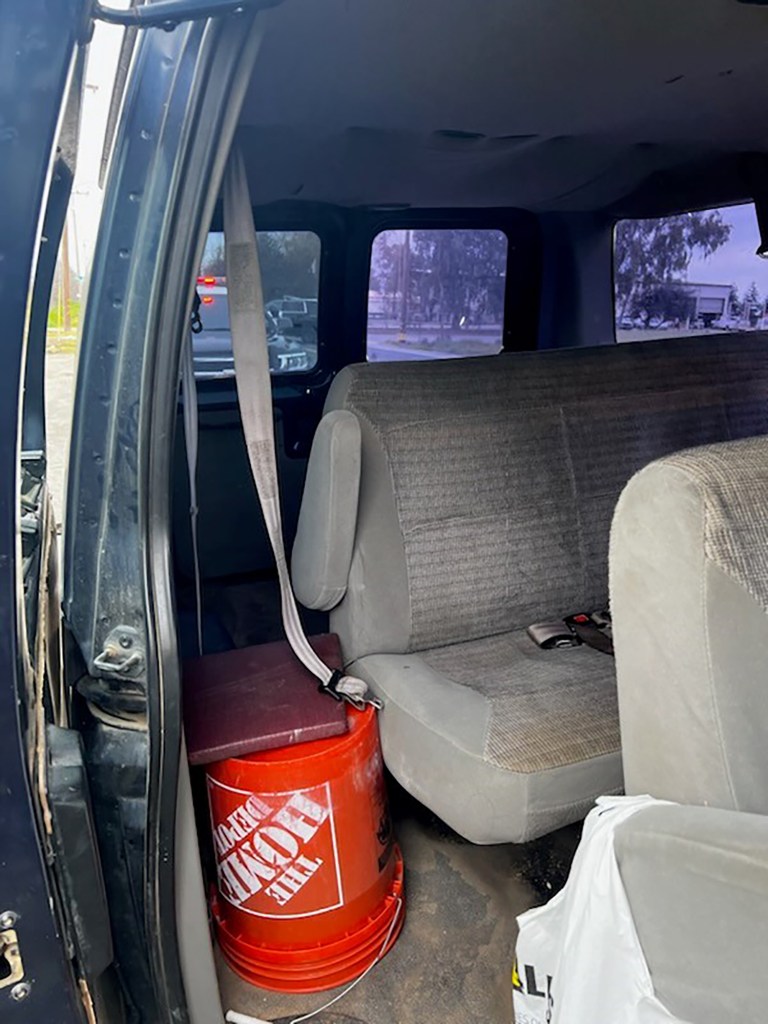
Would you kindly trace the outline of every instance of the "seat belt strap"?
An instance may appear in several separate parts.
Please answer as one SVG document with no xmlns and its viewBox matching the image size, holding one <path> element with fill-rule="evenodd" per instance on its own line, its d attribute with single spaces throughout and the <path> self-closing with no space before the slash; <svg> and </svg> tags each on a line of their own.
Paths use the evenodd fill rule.
<svg viewBox="0 0 768 1024">
<path fill-rule="evenodd" d="M 256 235 L 245 167 L 240 151 L 235 147 L 230 154 L 225 174 L 223 195 L 225 255 L 227 275 L 227 295 L 238 401 L 251 471 L 260 502 L 275 559 L 280 587 L 283 625 L 289 644 L 300 661 L 320 682 L 321 688 L 359 707 L 367 703 L 380 704 L 368 698 L 366 682 L 330 669 L 315 653 L 304 634 L 291 584 L 283 537 L 276 462 L 272 400 L 264 306 Z"/>
<path fill-rule="evenodd" d="M 183 425 L 189 485 L 190 503 L 189 510 L 195 590 L 195 604 L 198 653 L 203 655 L 202 600 L 201 575 L 199 558 L 198 527 L 197 474 L 199 432 L 197 390 L 194 372 L 192 333 L 193 329 L 187 333 L 181 356 L 181 387 L 183 407 Z M 192 316 L 199 316 L 196 309 Z"/>
</svg>

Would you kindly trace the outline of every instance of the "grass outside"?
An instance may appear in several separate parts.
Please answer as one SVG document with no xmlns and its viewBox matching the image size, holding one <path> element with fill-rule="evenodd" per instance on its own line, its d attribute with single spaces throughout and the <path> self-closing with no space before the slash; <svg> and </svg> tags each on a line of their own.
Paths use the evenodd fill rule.
<svg viewBox="0 0 768 1024">
<path fill-rule="evenodd" d="M 69 303 L 68 317 L 64 317 L 64 308 L 62 303 L 55 303 L 51 305 L 48 316 L 46 345 L 46 350 L 51 353 L 60 353 L 73 354 L 76 350 L 78 332 L 80 316 L 80 301 L 72 299 Z"/>
</svg>

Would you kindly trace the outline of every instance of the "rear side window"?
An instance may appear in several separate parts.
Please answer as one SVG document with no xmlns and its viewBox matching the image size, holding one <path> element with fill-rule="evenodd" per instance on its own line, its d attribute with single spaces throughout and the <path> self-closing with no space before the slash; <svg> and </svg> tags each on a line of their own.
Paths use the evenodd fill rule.
<svg viewBox="0 0 768 1024">
<path fill-rule="evenodd" d="M 367 360 L 374 361 L 437 359 L 495 354 L 502 350 L 508 241 L 505 232 L 493 229 L 402 229 L 381 231 L 373 241 L 368 299 Z"/>
<path fill-rule="evenodd" d="M 614 241 L 614 267 L 616 338 L 621 342 L 676 336 L 690 336 L 727 331 L 750 331 L 768 328 L 768 264 L 754 254 L 760 239 L 753 203 L 657 218 L 620 221 L 616 227 Z"/>
<path fill-rule="evenodd" d="M 321 244 L 319 237 L 311 231 L 266 231 L 257 233 L 264 297 L 270 368 L 271 373 L 307 372 L 317 363 L 317 337 L 318 299 Z M 234 375 L 227 296 L 224 238 L 223 232 L 212 232 L 208 235 L 197 282 L 197 292 L 201 299 L 200 314 L 203 330 L 193 336 L 195 375 L 203 380 Z"/>
</svg>

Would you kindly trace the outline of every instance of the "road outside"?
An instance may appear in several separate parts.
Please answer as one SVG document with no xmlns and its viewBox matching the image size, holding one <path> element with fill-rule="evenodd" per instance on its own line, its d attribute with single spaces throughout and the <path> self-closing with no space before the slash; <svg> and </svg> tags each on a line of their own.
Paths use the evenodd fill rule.
<svg viewBox="0 0 768 1024">
<path fill-rule="evenodd" d="M 367 333 L 367 361 L 383 361 L 456 358 L 470 356 L 498 354 L 502 347 L 502 323 L 470 327 L 466 329 L 448 327 L 444 325 L 425 323 L 413 325 L 409 324 L 405 331 L 394 325 L 369 318 Z"/>
<path fill-rule="evenodd" d="M 46 361 L 46 402 L 48 469 L 48 481 L 53 499 L 57 522 L 62 523 L 64 518 L 66 474 L 73 407 L 76 356 L 73 350 L 56 350 L 59 346 L 54 346 L 48 349 Z"/>
<path fill-rule="evenodd" d="M 723 333 L 721 329 L 708 329 L 704 328 L 690 329 L 681 328 L 677 329 L 623 329 L 616 327 L 616 342 L 637 342 L 686 337 L 692 338 Z"/>
</svg>

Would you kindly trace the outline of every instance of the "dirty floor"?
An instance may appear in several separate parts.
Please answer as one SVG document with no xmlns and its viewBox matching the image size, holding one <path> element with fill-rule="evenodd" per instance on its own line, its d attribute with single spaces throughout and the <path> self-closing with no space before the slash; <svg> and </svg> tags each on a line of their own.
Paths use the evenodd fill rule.
<svg viewBox="0 0 768 1024">
<path fill-rule="evenodd" d="M 405 862 L 406 919 L 403 931 L 389 954 L 351 991 L 334 1006 L 311 1017 L 313 1024 L 510 1024 L 513 1020 L 511 977 L 518 913 L 546 901 L 564 884 L 581 830 L 575 825 L 526 845 L 475 846 L 460 838 L 390 779 L 389 788 L 392 813 Z M 207 586 L 204 602 L 205 616 L 220 627 L 225 643 L 238 647 L 282 638 L 276 581 L 230 580 Z M 300 996 L 273 993 L 250 986 L 231 971 L 217 951 L 217 962 L 223 1007 L 264 1020 L 288 1024 L 323 1006 L 343 989 Z M 311 613 L 304 624 L 309 634 L 327 630 L 327 620 Z M 204 815 L 204 795 L 198 794 L 199 810 Z"/>
<path fill-rule="evenodd" d="M 511 971 L 516 933 L 515 917 L 527 908 L 543 902 L 563 884 L 580 834 L 575 826 L 528 845 L 479 847 L 463 841 L 393 784 L 394 810 L 406 866 L 406 922 L 395 947 L 358 986 L 333 1007 L 311 1018 L 317 1024 L 509 1024 L 513 1020 Z M 288 996 L 256 989 L 238 978 L 219 957 L 218 966 L 223 1006 L 268 1021 L 286 1024 L 324 1004 L 342 989 L 302 996 Z"/>
</svg>

